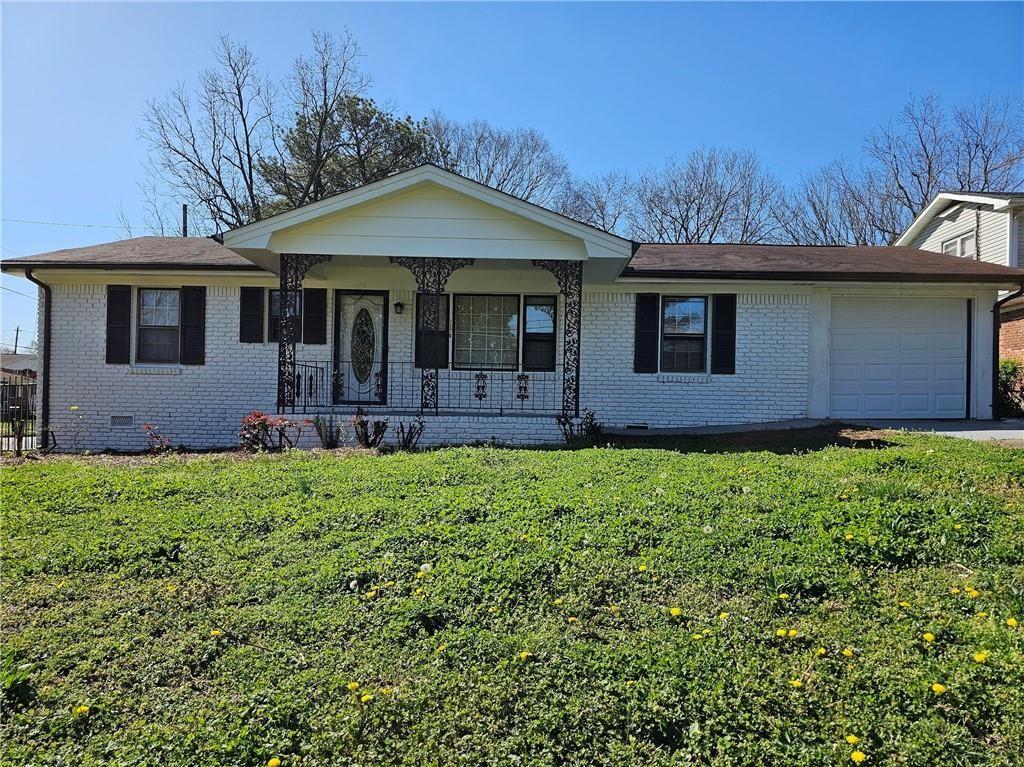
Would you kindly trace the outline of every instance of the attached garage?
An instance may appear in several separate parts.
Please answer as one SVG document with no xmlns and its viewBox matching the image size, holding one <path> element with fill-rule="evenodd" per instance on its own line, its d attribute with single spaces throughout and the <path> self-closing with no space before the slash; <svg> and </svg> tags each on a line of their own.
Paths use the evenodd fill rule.
<svg viewBox="0 0 1024 767">
<path fill-rule="evenodd" d="M 967 395 L 969 384 L 969 300 L 961 298 L 867 297 L 833 296 L 831 311 L 831 339 L 829 357 L 829 396 L 830 416 L 836 418 L 963 418 L 967 415 Z"/>
</svg>

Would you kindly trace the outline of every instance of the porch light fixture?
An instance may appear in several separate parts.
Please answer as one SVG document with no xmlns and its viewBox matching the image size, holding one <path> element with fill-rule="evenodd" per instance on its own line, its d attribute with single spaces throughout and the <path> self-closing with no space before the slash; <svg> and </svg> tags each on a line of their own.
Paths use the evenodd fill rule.
<svg viewBox="0 0 1024 767">
<path fill-rule="evenodd" d="M 401 302 L 396 302 L 394 305 L 394 310 L 396 315 L 401 315 L 404 310 L 404 304 Z"/>
</svg>

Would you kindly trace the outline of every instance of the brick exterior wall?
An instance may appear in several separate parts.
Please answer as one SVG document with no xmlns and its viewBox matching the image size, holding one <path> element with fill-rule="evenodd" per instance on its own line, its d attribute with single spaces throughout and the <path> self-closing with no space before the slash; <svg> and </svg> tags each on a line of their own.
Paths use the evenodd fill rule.
<svg viewBox="0 0 1024 767">
<path fill-rule="evenodd" d="M 1019 360 L 1024 363 L 1024 309 L 1019 309 L 1001 314 L 1000 341 L 1000 357 Z"/>
<path fill-rule="evenodd" d="M 253 409 L 276 410 L 277 343 L 243 344 L 238 341 L 240 287 L 208 286 L 207 291 L 205 366 L 107 365 L 104 360 L 106 296 L 105 285 L 53 284 L 51 422 L 61 450 L 141 450 L 147 445 L 141 424 L 153 422 L 177 444 L 196 449 L 235 446 L 241 417 Z M 652 428 L 781 420 L 807 416 L 809 299 L 805 294 L 749 293 L 738 296 L 736 375 L 637 374 L 633 372 L 634 293 L 586 290 L 584 295 L 581 358 L 581 408 L 591 408 L 607 426 L 647 425 Z M 492 441 L 511 444 L 557 442 L 561 436 L 553 417 L 430 415 L 422 444 Z M 412 360 L 414 297 L 412 291 L 391 291 L 388 302 L 403 301 L 407 308 L 403 315 L 389 314 L 391 361 Z M 333 291 L 328 309 L 328 345 L 298 347 L 299 360 L 329 360 L 331 355 Z M 111 416 L 133 416 L 132 426 L 111 426 Z M 303 442 L 316 442 L 311 427 Z M 411 416 L 391 416 L 392 423 Z"/>
</svg>

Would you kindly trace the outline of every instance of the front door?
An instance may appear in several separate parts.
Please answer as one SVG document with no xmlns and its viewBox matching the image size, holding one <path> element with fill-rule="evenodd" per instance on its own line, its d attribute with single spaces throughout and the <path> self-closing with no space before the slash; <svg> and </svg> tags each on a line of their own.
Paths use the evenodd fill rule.
<svg viewBox="0 0 1024 767">
<path fill-rule="evenodd" d="M 334 373 L 333 390 L 335 404 L 385 404 L 387 391 L 387 328 L 388 294 L 384 292 L 338 290 L 335 299 Z"/>
</svg>

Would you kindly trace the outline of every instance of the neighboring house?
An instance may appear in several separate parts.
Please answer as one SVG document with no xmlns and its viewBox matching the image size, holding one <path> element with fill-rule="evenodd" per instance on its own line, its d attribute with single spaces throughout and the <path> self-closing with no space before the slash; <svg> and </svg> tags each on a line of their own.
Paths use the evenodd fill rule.
<svg viewBox="0 0 1024 767">
<path fill-rule="evenodd" d="M 1024 267 L 1024 192 L 942 192 L 927 206 L 895 244 L 943 253 L 969 259 L 1013 267 Z M 1006 300 L 1001 306 L 1000 353 L 1005 357 L 1012 357 L 1024 362 L 1024 296 Z"/>
<path fill-rule="evenodd" d="M 38 360 L 35 354 L 12 354 L 0 354 L 0 375 L 5 381 L 14 377 L 31 380 L 36 379 L 38 372 Z"/>
<path fill-rule="evenodd" d="M 991 418 L 994 386 L 992 312 L 999 292 L 1020 285 L 1024 271 L 910 248 L 651 244 L 630 242 L 429 165 L 225 233 L 222 243 L 200 238 L 144 238 L 7 260 L 2 269 L 24 274 L 41 286 L 44 419 L 53 426 L 62 447 L 137 449 L 145 446 L 141 425 L 152 421 L 176 443 L 195 448 L 234 445 L 241 418 L 253 408 L 307 417 L 329 413 L 344 421 L 359 408 L 397 423 L 425 415 L 425 444 L 495 440 L 512 444 L 559 441 L 556 416 L 591 409 L 609 427 L 644 429 L 818 418 Z"/>
</svg>

